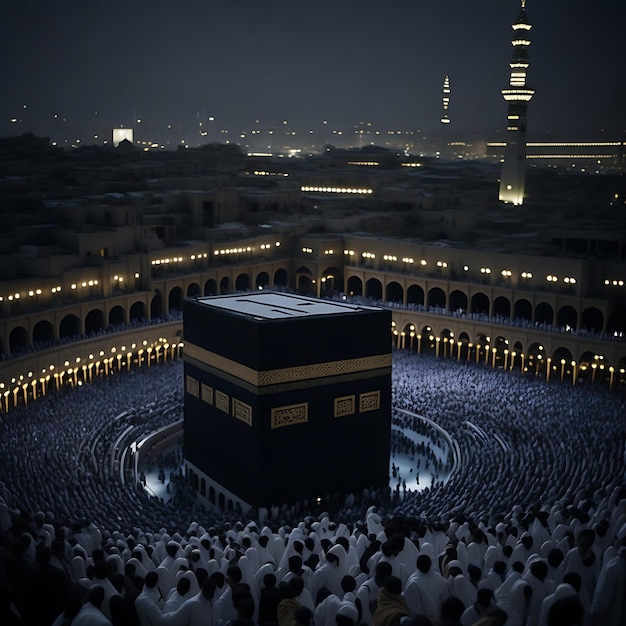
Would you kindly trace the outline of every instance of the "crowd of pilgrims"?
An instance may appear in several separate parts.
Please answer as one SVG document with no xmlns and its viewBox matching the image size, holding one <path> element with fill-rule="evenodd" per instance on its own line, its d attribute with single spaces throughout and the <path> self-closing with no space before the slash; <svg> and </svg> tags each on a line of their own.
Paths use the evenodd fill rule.
<svg viewBox="0 0 626 626">
<path fill-rule="evenodd" d="M 122 433 L 136 440 L 182 417 L 182 362 L 176 361 L 96 380 L 93 384 L 50 395 L 0 417 L 0 625 L 74 625 L 341 626 L 500 625 L 515 626 L 626 625 L 626 576 L 625 397 L 590 385 L 572 386 L 472 364 L 396 351 L 393 356 L 393 425 L 404 432 L 416 431 L 433 443 L 426 459 L 447 477 L 403 492 L 374 487 L 350 494 L 329 494 L 320 507 L 307 502 L 253 508 L 245 515 L 208 510 L 198 505 L 183 476 L 169 475 L 173 493 L 167 502 L 118 479 L 110 450 Z M 442 460 L 432 450 L 445 448 L 450 441 L 457 452 Z M 431 427 L 419 415 L 433 421 L 448 434 Z"/>
</svg>

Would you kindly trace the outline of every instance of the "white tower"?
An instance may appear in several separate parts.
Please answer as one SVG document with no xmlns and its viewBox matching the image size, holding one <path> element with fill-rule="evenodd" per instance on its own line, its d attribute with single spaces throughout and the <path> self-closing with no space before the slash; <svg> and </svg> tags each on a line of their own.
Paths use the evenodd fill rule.
<svg viewBox="0 0 626 626">
<path fill-rule="evenodd" d="M 521 0 L 521 10 L 516 22 L 512 25 L 513 33 L 512 43 L 514 49 L 510 65 L 511 69 L 509 87 L 502 90 L 502 94 L 508 105 L 507 130 L 507 140 L 499 190 L 499 199 L 504 202 L 519 205 L 523 204 L 525 188 L 526 164 L 526 146 L 527 106 L 535 92 L 526 85 L 526 73 L 529 65 L 527 49 L 530 45 L 529 32 L 532 27 L 527 18 L 525 10 L 526 0 Z"/>
<path fill-rule="evenodd" d="M 446 125 L 450 124 L 451 121 L 448 115 L 448 111 L 450 103 L 450 93 L 451 95 L 449 75 L 446 75 L 444 79 L 442 91 L 442 116 L 440 120 L 442 124 Z"/>
</svg>

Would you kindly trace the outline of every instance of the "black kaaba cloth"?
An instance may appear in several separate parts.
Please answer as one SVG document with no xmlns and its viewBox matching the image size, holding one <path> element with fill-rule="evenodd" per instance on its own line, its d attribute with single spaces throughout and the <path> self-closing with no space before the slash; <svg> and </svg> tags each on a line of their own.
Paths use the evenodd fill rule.
<svg viewBox="0 0 626 626">
<path fill-rule="evenodd" d="M 209 477 L 250 504 L 268 506 L 388 485 L 391 421 L 391 312 L 380 308 L 269 291 L 189 299 L 184 301 L 184 457 Z"/>
</svg>

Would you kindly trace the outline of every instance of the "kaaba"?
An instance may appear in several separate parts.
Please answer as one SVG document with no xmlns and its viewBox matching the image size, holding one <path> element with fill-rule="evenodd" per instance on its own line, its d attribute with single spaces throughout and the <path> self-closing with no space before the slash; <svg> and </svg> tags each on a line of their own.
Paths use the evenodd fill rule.
<svg viewBox="0 0 626 626">
<path fill-rule="evenodd" d="M 277 292 L 261 291 L 253 293 L 185 299 L 183 307 L 184 375 L 184 453 L 186 470 L 196 490 L 213 504 L 227 509 L 234 501 L 244 508 L 317 500 L 334 494 L 359 493 L 363 488 L 388 486 L 391 425 L 391 312 L 380 308 Z"/>
</svg>

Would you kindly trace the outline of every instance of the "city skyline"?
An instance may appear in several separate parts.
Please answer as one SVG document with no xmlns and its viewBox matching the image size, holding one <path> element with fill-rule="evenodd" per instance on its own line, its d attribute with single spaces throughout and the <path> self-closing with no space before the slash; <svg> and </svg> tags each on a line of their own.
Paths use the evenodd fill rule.
<svg viewBox="0 0 626 626">
<path fill-rule="evenodd" d="M 377 3 L 366 0 L 309 4 L 302 2 L 181 2 L 93 2 L 40 3 L 29 0 L 10 6 L 2 26 L 2 71 L 7 87 L 0 96 L 0 136 L 30 132 L 47 136 L 80 134 L 84 141 L 112 126 L 172 127 L 185 132 L 202 122 L 214 130 L 210 140 L 220 140 L 219 129 L 272 128 L 284 124 L 295 129 L 349 128 L 363 121 L 381 128 L 413 129 L 428 133 L 441 131 L 441 86 L 445 76 L 450 76 L 449 132 L 456 133 L 481 132 L 506 134 L 506 107 L 500 91 L 508 85 L 511 26 L 520 10 L 519 0 L 487 0 L 463 4 L 450 1 Z M 528 84 L 537 92 L 529 108 L 529 136 L 547 132 L 566 134 L 574 132 L 619 134 L 624 131 L 623 112 L 626 108 L 626 86 L 620 64 L 622 50 L 620 30 L 626 16 L 626 5 L 615 0 L 592 7 L 575 0 L 565 6 L 530 1 L 526 8 L 532 30 Z"/>
</svg>

